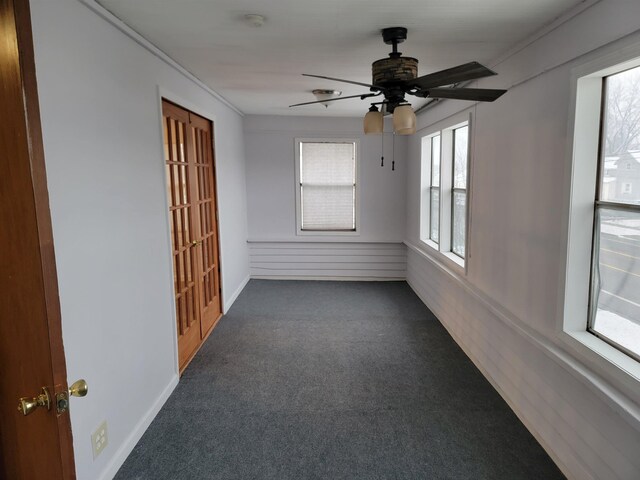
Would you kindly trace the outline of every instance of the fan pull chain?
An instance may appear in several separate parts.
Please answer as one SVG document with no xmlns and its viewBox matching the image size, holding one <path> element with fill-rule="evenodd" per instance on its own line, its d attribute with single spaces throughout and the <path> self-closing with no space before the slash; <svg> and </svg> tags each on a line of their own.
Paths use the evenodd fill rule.
<svg viewBox="0 0 640 480">
<path fill-rule="evenodd" d="M 384 132 L 382 132 L 381 137 L 381 167 L 384 167 Z"/>
<path fill-rule="evenodd" d="M 395 171 L 395 136 L 396 138 L 395 131 L 393 135 L 392 154 L 392 171 Z"/>
</svg>

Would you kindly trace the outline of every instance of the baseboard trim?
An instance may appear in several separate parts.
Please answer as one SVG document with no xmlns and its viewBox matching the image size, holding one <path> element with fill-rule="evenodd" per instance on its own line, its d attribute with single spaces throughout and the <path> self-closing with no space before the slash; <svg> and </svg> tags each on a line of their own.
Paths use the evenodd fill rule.
<svg viewBox="0 0 640 480">
<path fill-rule="evenodd" d="M 391 281 L 405 281 L 407 277 L 370 277 L 362 276 L 364 277 L 346 276 L 294 276 L 284 275 L 280 276 L 276 275 L 251 275 L 251 279 L 270 280 L 299 280 L 306 281 L 304 280 L 323 281 L 378 281 L 382 282 Z"/>
<path fill-rule="evenodd" d="M 441 271 L 454 279 L 462 289 L 482 304 L 499 320 L 510 329 L 516 332 L 530 343 L 537 347 L 540 351 L 597 395 L 602 400 L 630 423 L 636 426 L 640 426 L 640 407 L 624 392 L 563 349 L 524 323 L 511 312 L 498 304 L 466 279 L 462 277 L 409 241 L 404 241 L 407 247 Z"/>
<path fill-rule="evenodd" d="M 324 244 L 328 243 L 333 244 L 352 244 L 350 243 L 371 245 L 390 244 L 399 245 L 404 243 L 404 240 L 364 240 L 357 236 L 346 236 L 337 238 L 329 236 L 324 237 L 318 236 L 298 236 L 291 238 L 278 237 L 270 238 L 266 237 L 262 238 L 251 238 L 247 240 L 247 244 L 272 243 L 279 244 L 283 243 L 288 244 L 299 244 L 311 243 Z M 259 133 L 265 133 L 262 129 Z"/>
<path fill-rule="evenodd" d="M 178 375 L 174 375 L 171 380 L 147 412 L 137 424 L 114 455 L 98 478 L 100 480 L 109 480 L 113 479 L 130 454 L 160 410 L 178 385 L 179 379 Z"/>
<path fill-rule="evenodd" d="M 500 386 L 488 372 L 478 358 L 471 352 L 466 344 L 431 308 L 426 300 L 415 285 L 407 278 L 407 283 L 413 291 L 428 308 L 458 345 L 488 381 L 519 419 L 552 459 L 568 480 L 595 480 L 584 470 L 581 471 L 579 476 L 575 476 L 571 470 L 567 466 L 556 454 L 546 440 L 545 440 L 511 398 Z"/>
<path fill-rule="evenodd" d="M 246 286 L 252 277 L 249 273 L 245 278 L 240 284 L 237 289 L 233 292 L 229 298 L 223 300 L 223 313 L 226 314 L 237 298 Z"/>
</svg>

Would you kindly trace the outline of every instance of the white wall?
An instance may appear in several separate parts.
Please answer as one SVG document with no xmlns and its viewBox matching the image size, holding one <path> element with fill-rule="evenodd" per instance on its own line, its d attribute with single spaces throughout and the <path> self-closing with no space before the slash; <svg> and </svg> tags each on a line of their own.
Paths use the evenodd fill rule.
<svg viewBox="0 0 640 480">
<path fill-rule="evenodd" d="M 384 134 L 385 167 L 381 167 L 382 135 L 365 136 L 362 131 L 362 118 L 292 117 L 250 115 L 245 117 L 245 144 L 247 163 L 248 218 L 252 277 L 322 278 L 405 278 L 405 250 L 402 244 L 405 226 L 406 137 L 397 137 L 395 141 L 395 172 L 390 169 L 394 156 L 392 134 Z M 360 141 L 359 178 L 360 203 L 357 235 L 308 235 L 296 236 L 296 216 L 294 154 L 295 138 L 354 138 Z M 345 251 L 341 243 L 349 243 L 350 251 Z M 301 246 L 306 241 L 315 245 Z"/>
<path fill-rule="evenodd" d="M 396 172 L 390 172 L 391 136 L 385 136 L 386 168 L 379 167 L 380 136 L 361 136 L 361 119 L 251 116 L 244 119 L 211 95 L 75 0 L 32 0 L 35 50 L 69 380 L 85 377 L 91 386 L 88 398 L 72 400 L 71 410 L 78 479 L 111 478 L 176 383 L 174 314 L 172 305 L 171 266 L 159 120 L 158 88 L 216 121 L 216 130 L 224 300 L 227 308 L 249 275 L 247 236 L 250 241 L 253 275 L 301 277 L 324 276 L 385 278 L 404 275 L 405 255 L 410 284 L 571 478 L 639 478 L 640 427 L 637 398 L 631 398 L 556 341 L 561 313 L 569 183 L 567 160 L 571 67 L 580 63 L 580 56 L 640 28 L 640 3 L 635 0 L 603 0 L 502 60 L 496 67 L 500 76 L 481 82 L 481 86 L 513 87 L 496 104 L 477 106 L 474 118 L 474 158 L 468 276 L 458 276 L 418 249 L 420 135 L 396 140 Z M 361 229 L 358 237 L 299 237 L 295 235 L 294 137 L 359 137 L 361 141 Z M 90 447 L 90 433 L 105 419 L 109 422 L 110 445 L 94 462 Z M 423 128 L 469 106 L 448 100 L 418 118 Z M 373 269 L 392 263 L 392 273 L 353 272 L 356 255 Z M 324 272 L 303 264 L 339 260 Z M 404 239 L 409 246 L 408 254 L 400 244 Z M 289 265 L 272 258 L 285 256 Z"/>
<path fill-rule="evenodd" d="M 148 51 L 77 0 L 31 0 L 35 52 L 51 210 L 58 269 L 64 340 L 69 381 L 84 377 L 90 386 L 87 398 L 70 400 L 77 473 L 80 480 L 111 478 L 177 382 L 171 260 L 160 123 L 159 87 L 177 101 L 182 101 L 215 121 L 221 240 L 223 297 L 227 309 L 248 277 L 245 176 L 242 117 L 184 75 Z M 103 420 L 108 421 L 109 445 L 95 461 L 92 457 L 90 435 Z"/>
<path fill-rule="evenodd" d="M 500 75 L 477 83 L 481 86 L 510 87 L 509 92 L 493 104 L 481 104 L 474 108 L 471 213 L 466 276 L 450 271 L 419 242 L 420 132 L 409 140 L 407 207 L 408 281 L 566 473 L 573 479 L 640 479 L 640 406 L 633 390 L 604 375 L 590 361 L 562 343 L 558 325 L 562 323 L 567 226 L 570 188 L 571 69 L 599 54 L 591 51 L 640 29 L 640 3 L 635 0 L 601 0 L 570 19 L 559 21 L 537 40 L 522 45 L 493 66 Z M 419 124 L 423 129 L 469 106 L 448 100 L 420 115 Z"/>
</svg>

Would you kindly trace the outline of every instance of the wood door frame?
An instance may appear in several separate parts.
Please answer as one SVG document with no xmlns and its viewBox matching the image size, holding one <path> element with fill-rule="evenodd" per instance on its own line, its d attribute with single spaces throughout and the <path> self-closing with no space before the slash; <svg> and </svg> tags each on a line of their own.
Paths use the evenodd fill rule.
<svg viewBox="0 0 640 480">
<path fill-rule="evenodd" d="M 163 173 L 163 178 L 165 185 L 168 181 L 165 165 L 164 148 L 163 99 L 196 114 L 210 121 L 212 126 L 213 169 L 216 209 L 219 213 L 220 208 L 218 192 L 219 188 L 216 150 L 216 140 L 218 132 L 217 121 L 217 115 L 211 111 L 205 109 L 182 97 L 171 90 L 158 84 L 157 91 L 157 107 L 158 129 L 160 141 L 158 145 L 158 156 Z M 169 210 L 165 207 L 166 239 L 168 243 L 167 257 L 171 265 L 170 270 L 171 274 L 169 279 L 170 289 L 172 296 L 172 312 L 174 335 L 174 361 L 176 374 L 180 375 L 177 321 L 176 314 L 175 295 L 173 284 L 175 275 L 172 255 L 171 220 Z M 226 307 L 224 299 L 223 264 L 223 249 L 220 241 L 218 241 L 218 259 L 220 266 L 219 280 L 220 284 L 220 298 L 222 315 L 226 314 Z M 221 225 L 219 214 L 216 223 L 218 239 L 220 240 Z M 164 204 L 168 206 L 170 201 L 166 187 L 164 190 Z M 203 343 L 214 329 L 216 325 L 204 336 Z M 191 357 L 185 366 L 190 362 Z"/>
<path fill-rule="evenodd" d="M 16 59 L 19 63 L 20 80 L 23 97 L 23 111 L 19 118 L 12 116 L 12 125 L 21 125 L 26 131 L 28 147 L 28 153 L 9 150 L 15 154 L 14 159 L 19 161 L 28 156 L 31 178 L 31 188 L 19 191 L 25 197 L 35 206 L 35 223 L 37 227 L 37 241 L 40 260 L 43 297 L 35 299 L 25 291 L 25 300 L 29 302 L 43 301 L 47 322 L 50 351 L 50 362 L 53 380 L 51 395 L 67 389 L 66 363 L 63 345 L 58 284 L 47 184 L 36 75 L 29 0 L 0 0 L 0 12 L 9 12 L 13 9 L 18 49 Z M 68 410 L 65 414 L 57 415 L 57 426 L 59 442 L 59 451 L 62 479 L 76 479 L 72 435 Z M 32 440 L 40 449 L 48 447 L 37 439 Z M 37 352 L 25 352 L 25 355 L 35 355 Z M 0 18 L 3 24 L 5 20 L 12 20 L 10 15 L 8 19 Z M 49 414 L 55 415 L 55 407 Z"/>
</svg>

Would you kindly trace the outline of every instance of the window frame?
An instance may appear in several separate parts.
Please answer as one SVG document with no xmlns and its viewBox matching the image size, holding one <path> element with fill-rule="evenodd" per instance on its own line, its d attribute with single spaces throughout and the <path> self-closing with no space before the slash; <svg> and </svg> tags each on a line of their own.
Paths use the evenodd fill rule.
<svg viewBox="0 0 640 480">
<path fill-rule="evenodd" d="M 295 176 L 294 180 L 295 196 L 296 235 L 301 236 L 356 236 L 360 235 L 360 166 L 359 162 L 360 158 L 360 142 L 358 138 L 348 137 L 304 137 L 304 138 L 294 138 L 294 168 Z M 355 191 L 354 206 L 354 230 L 316 230 L 302 229 L 301 166 L 301 143 L 350 143 L 354 145 L 355 167 L 355 182 L 354 187 Z"/>
<path fill-rule="evenodd" d="M 456 172 L 455 163 L 455 158 L 456 154 L 455 147 L 456 130 L 463 128 L 463 126 L 459 126 L 452 129 L 452 137 L 453 141 L 452 150 L 452 177 L 451 200 L 451 231 L 450 235 L 451 241 L 451 253 L 456 255 L 464 261 L 466 259 L 467 243 L 468 223 L 469 207 L 468 203 L 469 199 L 468 191 L 469 183 L 470 155 L 471 131 L 470 121 L 466 123 L 467 131 L 467 141 L 466 170 L 465 188 L 455 187 L 455 176 Z M 453 245 L 454 229 L 455 221 L 454 223 L 455 193 L 464 192 L 465 196 L 465 254 L 461 255 L 455 251 Z"/>
<path fill-rule="evenodd" d="M 586 58 L 582 64 L 572 67 L 570 81 L 571 93 L 568 116 L 568 144 L 565 176 L 568 180 L 567 191 L 571 192 L 565 197 L 564 214 L 566 228 L 563 234 L 566 262 L 560 268 L 564 283 L 558 297 L 557 338 L 560 344 L 576 358 L 588 365 L 597 375 L 609 382 L 619 391 L 632 398 L 640 397 L 640 362 L 588 331 L 589 306 L 594 228 L 596 189 L 599 185 L 598 174 L 600 155 L 601 118 L 603 99 L 603 77 L 640 65 L 640 34 L 610 44 Z M 612 397 L 617 398 L 615 392 Z"/>
<path fill-rule="evenodd" d="M 473 117 L 471 108 L 465 110 L 422 130 L 421 140 L 421 155 L 420 216 L 419 235 L 420 245 L 425 253 L 436 257 L 447 265 L 462 274 L 466 275 L 469 255 L 470 221 L 471 212 L 470 207 L 472 175 L 472 158 L 473 154 L 472 141 Z M 454 188 L 454 131 L 464 126 L 468 127 L 467 153 L 466 166 L 467 174 L 465 194 L 465 253 L 464 257 L 453 251 L 452 245 L 453 231 L 453 213 L 454 191 L 462 191 L 463 189 Z M 431 237 L 431 203 L 433 156 L 431 150 L 433 139 L 440 135 L 440 161 L 439 204 L 439 236 L 437 243 Z"/>
<path fill-rule="evenodd" d="M 608 78 L 627 69 L 623 69 L 601 77 L 601 103 L 599 124 L 598 159 L 594 205 L 591 263 L 587 324 L 586 328 L 588 332 L 629 356 L 640 363 L 640 354 L 629 350 L 615 341 L 602 332 L 597 331 L 594 327 L 597 314 L 597 303 L 595 274 L 598 269 L 599 255 L 600 212 L 604 209 L 628 212 L 640 213 L 640 205 L 608 200 L 602 200 L 602 192 L 605 173 L 605 148 L 607 124 L 606 120 L 608 89 Z M 640 59 L 636 68 L 640 68 Z M 629 182 L 621 185 L 631 185 Z"/>
<path fill-rule="evenodd" d="M 430 137 L 430 172 L 429 199 L 429 214 L 428 239 L 439 246 L 440 243 L 441 219 L 440 213 L 441 209 L 440 206 L 442 199 L 441 177 L 442 163 L 442 132 L 438 132 Z M 432 206 L 434 190 L 438 192 L 438 211 L 437 240 L 433 238 L 433 204 Z M 434 187 L 434 155 L 435 151 L 434 146 L 434 142 L 437 137 L 438 139 L 438 177 L 437 175 L 438 185 Z"/>
</svg>

